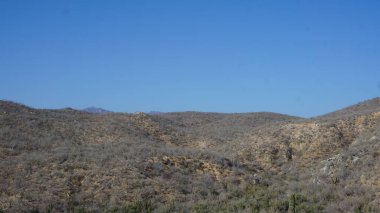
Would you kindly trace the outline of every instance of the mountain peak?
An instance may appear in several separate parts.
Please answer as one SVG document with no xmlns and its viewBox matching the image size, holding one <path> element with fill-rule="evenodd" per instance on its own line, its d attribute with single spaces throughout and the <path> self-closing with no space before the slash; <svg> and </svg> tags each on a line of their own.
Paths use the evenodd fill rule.
<svg viewBox="0 0 380 213">
<path fill-rule="evenodd" d="M 96 107 L 90 106 L 92 107 L 88 107 L 84 109 L 83 110 L 83 111 L 91 113 L 102 114 L 111 113 L 111 111 L 106 110 L 102 108 Z"/>
</svg>

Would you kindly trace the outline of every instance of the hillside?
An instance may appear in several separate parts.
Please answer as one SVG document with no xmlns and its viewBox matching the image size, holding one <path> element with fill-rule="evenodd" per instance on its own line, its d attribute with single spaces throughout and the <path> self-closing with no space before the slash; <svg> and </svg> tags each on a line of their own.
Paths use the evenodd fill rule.
<svg viewBox="0 0 380 213">
<path fill-rule="evenodd" d="M 10 212 L 192 212 L 380 212 L 380 99 L 376 98 L 316 118 L 308 119 L 267 112 L 226 114 L 218 113 L 184 112 L 150 114 L 140 113 L 92 113 L 70 109 L 54 110 L 42 110 L 7 101 L 0 101 L 0 204 L 0 210 Z"/>
<path fill-rule="evenodd" d="M 362 115 L 374 112 L 376 112 L 380 111 L 380 98 L 374 98 L 369 100 L 361 102 L 334 112 L 328 113 L 328 114 L 317 117 L 317 118 L 324 119 L 338 119 Z"/>
</svg>

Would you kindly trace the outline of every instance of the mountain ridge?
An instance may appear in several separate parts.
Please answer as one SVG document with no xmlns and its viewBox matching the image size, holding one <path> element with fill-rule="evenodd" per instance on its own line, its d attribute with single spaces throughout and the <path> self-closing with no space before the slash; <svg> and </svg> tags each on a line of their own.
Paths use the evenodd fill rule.
<svg viewBox="0 0 380 213">
<path fill-rule="evenodd" d="M 111 111 L 98 107 L 90 106 L 92 107 L 88 107 L 81 110 L 87 112 L 92 113 L 101 114 L 112 113 Z"/>
<path fill-rule="evenodd" d="M 345 114 L 345 116 L 351 116 L 362 113 L 366 113 L 371 112 L 380 111 L 380 97 L 376 97 L 371 99 L 370 99 L 356 103 L 344 108 L 320 115 L 315 116 L 312 118 L 323 118 L 336 116 L 337 118 L 341 115 Z M 239 115 L 239 114 L 243 115 L 255 113 L 269 113 L 294 117 L 302 118 L 302 117 L 274 112 L 239 112 L 233 113 L 211 112 L 188 111 L 172 112 L 165 112 L 165 113 L 158 111 L 151 111 L 145 114 L 153 115 L 182 114 L 212 114 L 235 115 Z M 10 109 L 13 107 L 19 110 L 21 109 L 38 110 L 38 108 L 34 108 L 23 104 L 11 101 L 5 100 L 0 100 L 0 108 L 6 109 Z M 99 107 L 90 106 L 81 110 L 86 112 L 103 114 L 104 113 L 111 113 L 113 112 Z M 43 109 L 46 110 L 54 110 L 52 109 Z"/>
</svg>

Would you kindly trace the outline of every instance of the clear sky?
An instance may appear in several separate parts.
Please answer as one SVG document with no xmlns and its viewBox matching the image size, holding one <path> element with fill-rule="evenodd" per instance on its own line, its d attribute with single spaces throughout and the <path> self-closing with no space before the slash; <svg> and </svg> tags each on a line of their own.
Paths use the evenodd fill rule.
<svg viewBox="0 0 380 213">
<path fill-rule="evenodd" d="M 380 1 L 376 0 L 302 0 L 286 1 L 254 0 L 224 1 L 192 0 L 186 1 L 102 0 L 60 1 L 0 0 L 0 99 L 13 100 L 36 108 L 53 108 L 98 106 L 109 110 L 126 112 L 145 111 L 188 111 L 240 112 L 269 111 L 302 116 L 312 116 L 325 113 L 367 99 L 380 96 Z"/>
</svg>

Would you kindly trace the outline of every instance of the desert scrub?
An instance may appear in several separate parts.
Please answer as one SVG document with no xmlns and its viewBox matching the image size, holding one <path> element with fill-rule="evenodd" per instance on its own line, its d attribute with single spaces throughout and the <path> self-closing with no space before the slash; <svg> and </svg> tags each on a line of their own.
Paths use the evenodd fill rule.
<svg viewBox="0 0 380 213">
<path fill-rule="evenodd" d="M 154 207 L 151 201 L 149 200 L 141 200 L 143 201 L 138 201 L 134 203 L 130 204 L 127 205 L 120 209 L 121 210 L 117 209 L 116 211 L 110 211 L 113 212 L 130 213 L 152 213 L 154 209 Z"/>
</svg>

